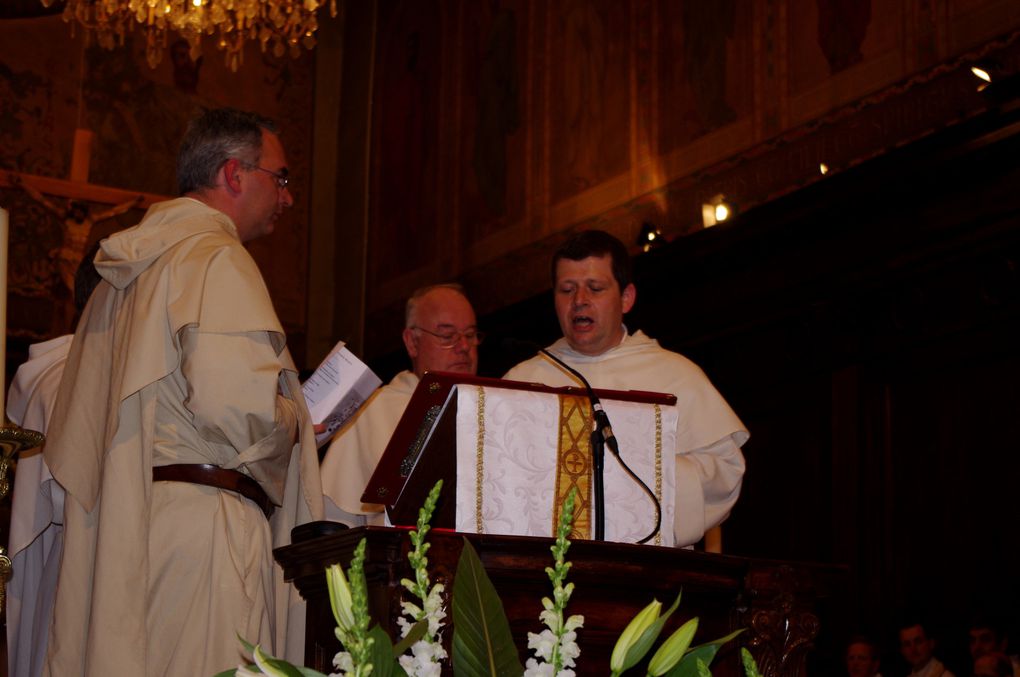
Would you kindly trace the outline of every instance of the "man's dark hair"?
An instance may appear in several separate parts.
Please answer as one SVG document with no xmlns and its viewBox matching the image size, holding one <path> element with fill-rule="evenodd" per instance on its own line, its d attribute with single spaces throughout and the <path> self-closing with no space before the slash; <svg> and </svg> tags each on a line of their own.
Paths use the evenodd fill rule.
<svg viewBox="0 0 1020 677">
<path fill-rule="evenodd" d="M 968 630 L 988 629 L 995 635 L 996 641 L 1000 642 L 1007 638 L 1006 625 L 1003 620 L 996 615 L 991 614 L 981 613 L 971 617 Z"/>
<path fill-rule="evenodd" d="M 229 108 L 206 110 L 198 117 L 191 121 L 178 152 L 177 177 L 179 192 L 183 195 L 202 188 L 210 188 L 215 185 L 217 173 L 224 163 L 233 158 L 251 166 L 257 165 L 260 159 L 262 147 L 262 129 L 275 133 L 277 129 L 274 121 L 256 114 Z"/>
<path fill-rule="evenodd" d="M 868 646 L 873 660 L 880 660 L 880 649 L 878 645 L 875 641 L 864 635 L 854 635 L 846 644 L 847 651 L 851 645 L 860 644 Z"/>
<path fill-rule="evenodd" d="M 929 639 L 933 639 L 933 632 L 931 628 L 931 622 L 929 618 L 922 615 L 910 614 L 901 617 L 897 625 L 897 634 L 905 630 L 915 627 L 920 627 L 924 633 L 925 637 Z"/>
<path fill-rule="evenodd" d="M 561 245 L 554 254 L 551 267 L 553 285 L 555 286 L 557 262 L 562 259 L 574 261 L 581 261 L 590 257 L 610 257 L 613 276 L 619 285 L 621 291 L 632 282 L 630 257 L 624 244 L 618 239 L 605 231 L 597 230 L 587 230 L 574 235 Z"/>
<path fill-rule="evenodd" d="M 95 267 L 94 259 L 100 247 L 101 241 L 96 241 L 83 257 L 76 271 L 74 282 L 74 301 L 76 312 L 80 315 L 94 290 L 102 279 Z"/>
</svg>

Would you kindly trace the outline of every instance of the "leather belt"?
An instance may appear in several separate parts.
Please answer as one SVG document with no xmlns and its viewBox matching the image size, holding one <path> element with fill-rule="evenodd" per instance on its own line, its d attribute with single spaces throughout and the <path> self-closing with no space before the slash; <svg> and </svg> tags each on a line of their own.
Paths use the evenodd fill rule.
<svg viewBox="0 0 1020 677">
<path fill-rule="evenodd" d="M 235 492 L 251 500 L 263 511 L 267 518 L 271 516 L 275 507 L 265 492 L 255 480 L 235 470 L 224 469 L 210 464 L 173 464 L 153 467 L 153 481 L 172 481 L 198 484 Z"/>
</svg>

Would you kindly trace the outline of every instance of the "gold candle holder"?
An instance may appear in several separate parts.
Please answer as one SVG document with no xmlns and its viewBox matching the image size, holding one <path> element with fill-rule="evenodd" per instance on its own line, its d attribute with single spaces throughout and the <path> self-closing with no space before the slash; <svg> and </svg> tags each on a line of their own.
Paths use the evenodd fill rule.
<svg viewBox="0 0 1020 677">
<path fill-rule="evenodd" d="M 23 451 L 41 446 L 45 439 L 43 434 L 37 431 L 24 429 L 6 419 L 0 430 L 0 500 L 6 497 L 10 491 L 9 470 L 16 461 L 17 454 Z M 5 609 L 6 584 L 10 579 L 13 567 L 4 547 L 0 545 L 0 615 Z"/>
</svg>

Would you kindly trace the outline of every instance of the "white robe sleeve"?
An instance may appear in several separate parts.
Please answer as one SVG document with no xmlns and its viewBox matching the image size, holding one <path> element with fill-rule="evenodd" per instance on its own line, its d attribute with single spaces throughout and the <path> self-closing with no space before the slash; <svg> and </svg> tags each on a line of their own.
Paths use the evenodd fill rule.
<svg viewBox="0 0 1020 677">
<path fill-rule="evenodd" d="M 674 524 L 675 544 L 680 546 L 693 544 L 700 540 L 705 532 L 725 520 L 739 496 L 745 468 L 744 458 L 734 438 L 730 435 L 706 447 L 683 453 L 678 453 L 676 457 L 676 490 Z"/>
</svg>

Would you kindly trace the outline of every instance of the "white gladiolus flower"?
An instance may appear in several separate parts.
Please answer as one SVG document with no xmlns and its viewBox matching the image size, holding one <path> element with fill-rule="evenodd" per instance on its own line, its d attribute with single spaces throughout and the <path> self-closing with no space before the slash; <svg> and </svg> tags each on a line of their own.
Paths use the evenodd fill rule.
<svg viewBox="0 0 1020 677">
<path fill-rule="evenodd" d="M 354 670 L 353 660 L 350 653 L 345 651 L 340 651 L 333 657 L 333 665 L 338 671 L 330 674 L 329 677 L 344 677 Z"/>
<path fill-rule="evenodd" d="M 554 649 L 558 643 L 558 639 L 551 629 L 547 629 L 538 634 L 529 632 L 528 635 L 528 648 L 534 650 L 536 656 L 545 661 L 551 660 Z"/>
<path fill-rule="evenodd" d="M 526 668 L 524 673 L 524 677 L 555 677 L 553 670 L 553 666 L 547 663 L 539 663 L 533 658 L 529 658 L 526 664 Z"/>
</svg>

